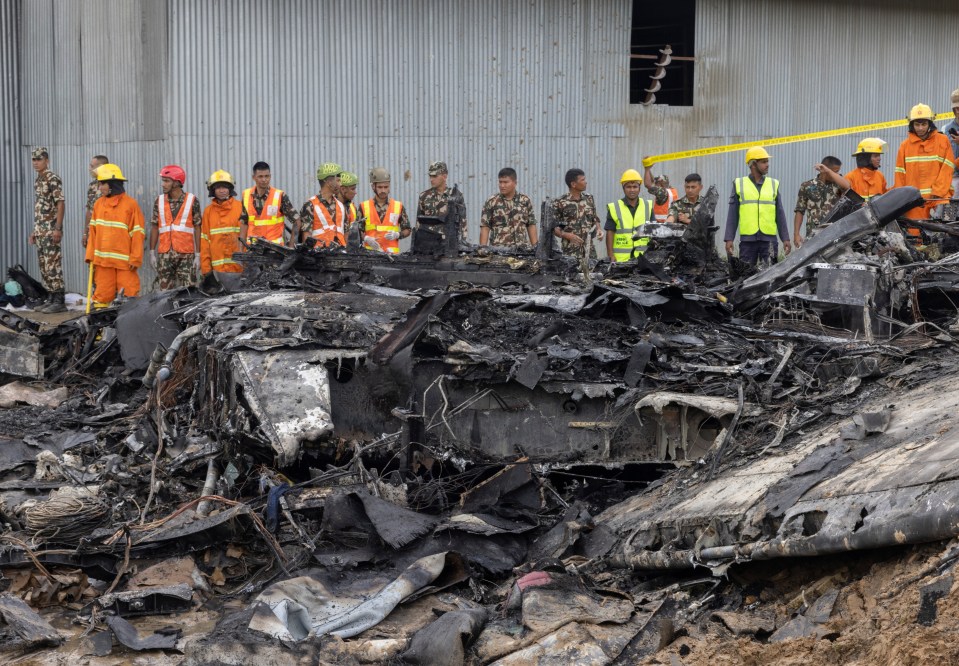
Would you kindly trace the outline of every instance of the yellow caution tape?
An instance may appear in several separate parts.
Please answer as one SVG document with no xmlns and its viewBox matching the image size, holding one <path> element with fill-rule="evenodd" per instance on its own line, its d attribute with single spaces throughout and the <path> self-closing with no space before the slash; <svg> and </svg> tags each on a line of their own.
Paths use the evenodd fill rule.
<svg viewBox="0 0 959 666">
<path fill-rule="evenodd" d="M 754 141 L 743 143 L 731 144 L 651 156 L 644 158 L 642 162 L 644 167 L 649 167 L 656 163 L 739 151 L 755 146 L 765 147 L 858 133 L 892 128 L 908 125 L 908 119 L 897 120 L 823 131 Z M 936 121 L 951 119 L 955 115 L 951 113 L 942 113 L 935 116 Z"/>
</svg>

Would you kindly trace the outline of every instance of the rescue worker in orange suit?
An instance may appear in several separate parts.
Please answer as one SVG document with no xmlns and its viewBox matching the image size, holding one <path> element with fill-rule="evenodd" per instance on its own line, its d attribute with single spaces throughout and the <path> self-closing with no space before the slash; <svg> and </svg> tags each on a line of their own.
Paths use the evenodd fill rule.
<svg viewBox="0 0 959 666">
<path fill-rule="evenodd" d="M 254 238 L 282 245 L 288 242 L 290 246 L 294 245 L 298 235 L 299 216 L 286 193 L 271 186 L 271 168 L 266 162 L 258 161 L 253 166 L 253 178 L 256 185 L 243 191 L 241 202 L 243 208 L 240 219 L 241 227 L 240 237 L 244 243 Z M 285 236 L 286 227 L 284 218 L 291 223 L 290 233 Z"/>
<path fill-rule="evenodd" d="M 145 232 L 143 214 L 135 199 L 126 194 L 124 188 L 125 178 L 117 165 L 109 163 L 98 167 L 96 173 L 101 196 L 93 205 L 85 261 L 93 264 L 95 288 L 92 305 L 96 308 L 107 308 L 120 292 L 127 297 L 138 297 L 140 288 L 140 283 L 137 271 L 142 264 Z"/>
<path fill-rule="evenodd" d="M 201 275 L 205 276 L 213 272 L 220 274 L 237 274 L 242 272 L 242 265 L 233 259 L 233 255 L 244 250 L 239 242 L 240 226 L 240 215 L 242 211 L 242 204 L 236 199 L 235 182 L 231 174 L 223 170 L 214 171 L 208 180 L 208 191 L 212 201 L 203 211 L 200 237 Z"/>
<path fill-rule="evenodd" d="M 904 216 L 909 219 L 930 219 L 933 208 L 952 196 L 952 177 L 955 170 L 952 148 L 948 138 L 936 129 L 932 108 L 921 103 L 913 106 L 908 115 L 909 127 L 907 138 L 901 143 L 897 156 L 895 171 L 894 187 L 911 186 L 918 189 L 926 202 L 906 212 Z M 905 230 L 910 236 L 920 237 L 920 230 L 907 224 Z"/>
<path fill-rule="evenodd" d="M 644 158 L 644 180 L 648 192 L 654 196 L 653 215 L 654 221 L 658 223 L 664 223 L 668 216 L 669 209 L 673 203 L 680 198 L 676 189 L 670 186 L 668 177 L 664 175 L 654 176 L 648 162 L 648 158 Z"/>
<path fill-rule="evenodd" d="M 328 162 L 323 164 L 317 169 L 316 178 L 320 185 L 320 193 L 310 198 L 303 206 L 300 212 L 300 242 L 311 236 L 316 240 L 318 247 L 345 247 L 345 232 L 347 223 L 347 208 L 337 197 L 339 191 L 341 166 L 335 163 Z"/>
<path fill-rule="evenodd" d="M 369 175 L 374 197 L 361 203 L 360 213 L 365 222 L 364 233 L 364 246 L 368 249 L 376 249 L 393 254 L 399 253 L 399 239 L 408 237 L 411 233 L 411 227 L 405 206 L 400 202 L 390 198 L 391 180 L 390 174 L 385 168 L 377 167 L 371 170 Z"/>
<path fill-rule="evenodd" d="M 156 284 L 162 291 L 193 285 L 200 267 L 200 226 L 201 218 L 200 205 L 196 196 L 183 190 L 186 177 L 184 169 L 177 165 L 167 165 L 160 170 L 162 193 L 154 202 L 150 231 L 150 262 L 156 273 Z"/>
<path fill-rule="evenodd" d="M 856 168 L 845 174 L 845 178 L 849 182 L 851 190 L 867 201 L 874 197 L 885 193 L 888 189 L 884 174 L 879 170 L 886 142 L 878 138 L 864 138 L 857 146 L 856 151 L 853 155 L 856 161 Z"/>
<path fill-rule="evenodd" d="M 349 224 L 357 219 L 357 209 L 355 204 L 353 203 L 356 196 L 356 191 L 358 183 L 358 177 L 355 173 L 344 171 L 340 173 L 340 185 L 338 199 L 343 203 L 347 210 L 347 223 Z"/>
</svg>

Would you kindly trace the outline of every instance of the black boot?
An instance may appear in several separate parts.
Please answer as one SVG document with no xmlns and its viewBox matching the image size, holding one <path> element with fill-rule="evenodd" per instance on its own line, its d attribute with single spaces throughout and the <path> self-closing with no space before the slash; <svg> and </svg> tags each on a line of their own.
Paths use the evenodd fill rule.
<svg viewBox="0 0 959 666">
<path fill-rule="evenodd" d="M 64 292 L 61 291 L 57 292 L 52 292 L 50 298 L 50 303 L 39 309 L 37 311 L 47 314 L 61 313 L 66 311 Z"/>
</svg>

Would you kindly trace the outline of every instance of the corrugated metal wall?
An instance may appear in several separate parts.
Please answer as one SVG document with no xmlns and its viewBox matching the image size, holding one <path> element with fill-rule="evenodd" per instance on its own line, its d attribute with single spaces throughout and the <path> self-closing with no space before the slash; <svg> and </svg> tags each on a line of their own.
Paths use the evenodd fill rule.
<svg viewBox="0 0 959 666">
<path fill-rule="evenodd" d="M 6 267 L 24 259 L 29 255 L 27 241 L 32 225 L 32 209 L 26 211 L 23 198 L 24 178 L 31 172 L 28 154 L 27 168 L 23 170 L 20 125 L 19 62 L 21 0 L 11 0 L 0 4 L 0 33 L 4 36 L 0 46 L 0 85 L 5 92 L 0 98 L 0 189 L 0 254 L 5 262 L 0 269 L 4 281 Z"/>
<path fill-rule="evenodd" d="M 511 165 L 520 173 L 520 188 L 537 200 L 562 193 L 565 169 L 584 167 L 598 202 L 618 196 L 618 174 L 650 154 L 899 118 L 920 98 L 942 112 L 959 81 L 949 80 L 952 32 L 959 9 L 947 0 L 917 0 L 905 10 L 885 1 L 790 2 L 698 0 L 695 107 L 629 106 L 628 101 L 628 50 L 632 3 L 625 0 L 523 1 L 412 0 L 396 4 L 360 0 L 207 0 L 131 0 L 121 3 L 98 0 L 33 0 L 24 4 L 21 36 L 22 146 L 18 154 L 21 209 L 28 217 L 32 183 L 28 148 L 36 143 L 50 145 L 53 167 L 63 176 L 68 196 L 66 266 L 69 287 L 77 291 L 86 284 L 79 243 L 88 158 L 101 151 L 120 164 L 147 215 L 159 187 L 158 167 L 179 162 L 188 169 L 187 189 L 199 190 L 210 171 L 225 167 L 246 185 L 253 161 L 265 160 L 273 166 L 274 184 L 287 190 L 297 206 L 315 191 L 314 170 L 319 163 L 332 159 L 361 174 L 360 195 L 369 192 L 365 174 L 371 166 L 387 166 L 394 175 L 394 195 L 414 209 L 418 193 L 428 186 L 427 163 L 444 158 L 466 195 L 472 238 L 477 239 L 479 211 L 501 167 Z M 773 172 L 786 192 L 793 192 L 825 153 L 847 160 L 860 136 L 779 147 L 773 151 Z M 745 169 L 739 154 L 676 162 L 662 167 L 679 188 L 684 174 L 695 170 L 722 189 Z M 923 35 L 922 63 L 912 64 L 915 43 L 912 35 Z M 903 132 L 880 133 L 895 148 Z M 5 40 L 2 66 L 13 57 Z M 5 241 L 2 260 L 15 254 Z M 891 155 L 884 169 L 891 181 Z"/>
</svg>

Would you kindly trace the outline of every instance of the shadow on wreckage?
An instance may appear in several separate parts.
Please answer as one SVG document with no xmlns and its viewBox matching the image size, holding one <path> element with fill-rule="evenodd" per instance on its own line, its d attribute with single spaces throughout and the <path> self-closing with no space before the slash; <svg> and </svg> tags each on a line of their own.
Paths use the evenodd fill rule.
<svg viewBox="0 0 959 666">
<path fill-rule="evenodd" d="M 858 542 L 829 518 L 852 512 L 851 507 L 821 507 L 803 494 L 829 475 L 852 471 L 866 452 L 878 451 L 891 418 L 878 409 L 834 442 L 796 452 L 760 492 L 688 509 L 663 497 L 668 486 L 682 498 L 739 480 L 728 462 L 762 459 L 767 450 L 785 451 L 796 434 L 837 421 L 875 392 L 872 380 L 899 374 L 926 349 L 952 343 L 959 255 L 924 262 L 903 240 L 894 220 L 916 203 L 917 191 L 901 187 L 869 203 L 841 201 L 830 224 L 784 260 L 758 273 L 716 254 L 712 216 L 718 196 L 712 187 L 690 226 L 652 226 L 647 254 L 626 266 L 554 255 L 549 207 L 545 206 L 537 249 L 457 248 L 430 227 L 415 231 L 412 253 L 389 257 L 352 246 L 344 250 L 254 245 L 236 257 L 245 264 L 245 283 L 227 288 L 213 280 L 196 289 L 155 294 L 45 330 L 11 313 L 1 314 L 0 371 L 85 387 L 84 399 L 73 398 L 58 409 L 61 429 L 39 421 L 25 451 L 80 452 L 85 464 L 59 462 L 59 481 L 6 481 L 3 514 L 13 534 L 68 550 L 47 549 L 39 561 L 69 563 L 102 580 L 121 581 L 128 558 L 195 551 L 239 539 L 251 526 L 262 535 L 261 576 L 236 588 L 252 590 L 311 561 L 335 569 L 383 560 L 385 542 L 395 569 L 408 568 L 412 591 L 437 580 L 465 581 L 471 565 L 501 577 L 517 565 L 578 556 L 638 570 L 724 566 L 744 559 L 833 552 L 842 541 L 864 548 L 944 538 L 957 532 L 932 520 L 898 532 L 870 525 Z M 15 502 L 75 484 L 93 484 L 119 500 L 67 536 L 61 524 L 29 523 Z M 184 609 L 182 594 L 134 595 L 101 605 L 122 615 Z M 275 628 L 275 614 L 251 620 L 264 633 L 297 641 L 331 620 L 309 608 L 308 618 Z M 5 564 L 26 564 L 33 553 L 17 546 L 4 552 Z M 657 480 L 644 494 L 635 492 L 676 464 L 680 481 Z M 96 436 L 72 442 L 62 431 L 87 426 Z M 354 618 L 337 618 L 326 630 L 346 636 Z M 273 589 L 274 603 L 286 603 L 283 590 Z"/>
</svg>

